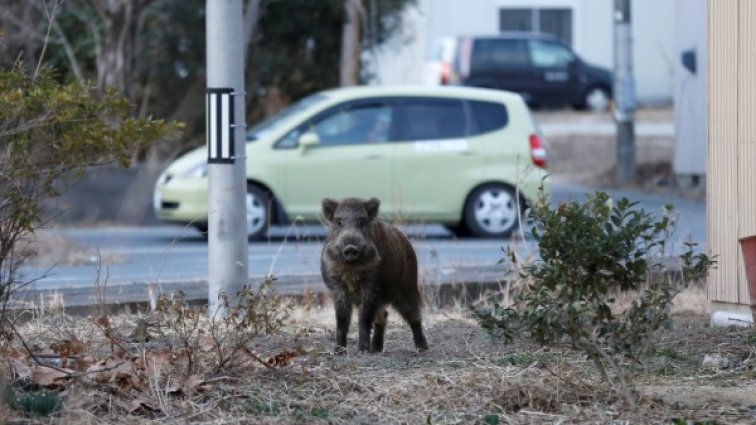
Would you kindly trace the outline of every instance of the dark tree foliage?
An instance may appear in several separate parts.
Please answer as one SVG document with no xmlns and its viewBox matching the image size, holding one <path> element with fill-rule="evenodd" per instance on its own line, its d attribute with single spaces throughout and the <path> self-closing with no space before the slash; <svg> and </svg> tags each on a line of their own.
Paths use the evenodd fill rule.
<svg viewBox="0 0 756 425">
<path fill-rule="evenodd" d="M 57 70 L 56 79 L 63 83 L 75 81 L 82 85 L 93 86 L 109 80 L 122 81 L 119 89 L 131 102 L 133 115 L 140 117 L 158 117 L 186 122 L 184 138 L 172 146 L 161 144 L 158 157 L 164 159 L 200 142 L 204 136 L 205 42 L 205 0 L 93 0 L 70 0 L 60 3 L 49 0 L 10 0 L 0 15 L 0 64 L 11 66 L 20 59 L 30 66 L 42 55 L 46 66 Z M 345 18 L 344 0 L 259 0 L 259 20 L 250 43 L 244 47 L 247 51 L 246 78 L 248 122 L 252 123 L 278 110 L 289 103 L 318 90 L 338 86 L 342 29 Z M 365 52 L 377 49 L 391 37 L 404 31 L 401 18 L 406 7 L 415 4 L 417 0 L 362 0 L 361 45 Z M 122 44 L 115 52 L 102 51 L 118 45 L 107 40 L 122 40 L 111 33 L 116 27 L 123 31 Z M 362 71 L 363 78 L 369 77 L 370 71 Z M 243 1 L 247 8 L 255 2 Z M 128 73 L 124 76 L 113 76 L 119 72 Z M 48 44 L 43 48 L 49 30 Z M 50 26 L 49 16 L 55 17 Z"/>
<path fill-rule="evenodd" d="M 267 2 L 258 25 L 259 35 L 254 41 L 247 63 L 247 90 L 250 95 L 249 109 L 251 121 L 271 113 L 280 106 L 318 90 L 338 85 L 341 38 L 341 27 L 344 19 L 342 0 L 324 0 L 315 2 L 306 0 L 281 0 Z M 266 106 L 264 102 L 273 102 Z"/>
</svg>

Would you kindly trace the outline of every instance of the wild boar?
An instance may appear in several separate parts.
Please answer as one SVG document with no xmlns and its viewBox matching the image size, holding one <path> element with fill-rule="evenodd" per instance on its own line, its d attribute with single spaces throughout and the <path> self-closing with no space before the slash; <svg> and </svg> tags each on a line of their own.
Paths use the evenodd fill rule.
<svg viewBox="0 0 756 425">
<path fill-rule="evenodd" d="M 377 198 L 372 198 L 366 201 L 358 198 L 348 198 L 338 201 L 326 198 L 322 202 L 322 212 L 328 229 L 328 233 L 321 255 L 321 274 L 326 285 L 330 290 L 335 308 L 336 322 L 335 350 L 342 353 L 346 347 L 346 341 L 354 305 L 360 307 L 358 325 L 359 330 L 358 351 L 382 352 L 383 348 L 387 316 L 386 306 L 391 305 L 410 326 L 415 346 L 418 351 L 429 349 L 422 329 L 421 318 L 421 297 L 417 280 L 417 259 L 413 248 L 406 236 L 397 228 L 377 218 L 380 202 Z"/>
</svg>

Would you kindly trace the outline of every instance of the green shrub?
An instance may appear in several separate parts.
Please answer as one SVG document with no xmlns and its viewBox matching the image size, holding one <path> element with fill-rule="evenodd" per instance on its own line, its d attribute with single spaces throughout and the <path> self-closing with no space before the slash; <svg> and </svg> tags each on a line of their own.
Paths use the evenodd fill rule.
<svg viewBox="0 0 756 425">
<path fill-rule="evenodd" d="M 692 283 L 701 281 L 714 263 L 707 255 L 694 253 L 695 243 L 685 243 L 683 254 L 668 256 L 674 227 L 673 209 L 668 205 L 661 216 L 656 217 L 624 198 L 614 202 L 606 193 L 598 192 L 583 202 L 571 202 L 552 207 L 545 198 L 538 201 L 529 212 L 534 224 L 532 235 L 538 245 L 540 260 L 530 264 L 519 264 L 516 256 L 510 252 L 508 258 L 527 286 L 515 296 L 513 306 L 505 306 L 495 303 L 492 308 L 475 310 L 475 314 L 481 325 L 495 335 L 508 339 L 523 333 L 540 344 L 547 345 L 566 341 L 591 359 L 608 382 L 613 383 L 606 368 L 611 365 L 620 381 L 626 382 L 618 361 L 623 356 L 638 357 L 650 348 L 655 332 L 669 322 L 672 298 Z M 634 297 L 626 309 L 617 308 L 615 297 L 620 294 Z"/>
<path fill-rule="evenodd" d="M 58 394 L 47 391 L 23 391 L 19 385 L 2 386 L 2 397 L 4 402 L 10 407 L 31 416 L 49 416 L 57 412 L 62 408 L 63 402 L 61 398 Z"/>
</svg>

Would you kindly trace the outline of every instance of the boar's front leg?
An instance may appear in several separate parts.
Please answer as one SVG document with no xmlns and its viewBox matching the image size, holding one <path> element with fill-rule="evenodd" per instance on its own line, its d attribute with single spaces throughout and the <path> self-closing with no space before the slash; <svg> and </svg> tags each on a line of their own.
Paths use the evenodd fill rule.
<svg viewBox="0 0 756 425">
<path fill-rule="evenodd" d="M 335 352 L 342 353 L 346 351 L 346 344 L 352 313 L 352 304 L 347 301 L 345 296 L 335 299 L 336 327 Z"/>
</svg>

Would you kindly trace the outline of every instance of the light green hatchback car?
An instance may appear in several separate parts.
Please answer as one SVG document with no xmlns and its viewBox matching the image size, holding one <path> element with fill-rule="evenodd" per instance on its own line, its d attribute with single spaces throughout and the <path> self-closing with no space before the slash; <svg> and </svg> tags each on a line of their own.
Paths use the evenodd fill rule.
<svg viewBox="0 0 756 425">
<path fill-rule="evenodd" d="M 270 224 L 284 224 L 300 217 L 307 222 L 318 222 L 322 198 L 376 197 L 381 200 L 381 217 L 387 221 L 441 223 L 458 235 L 485 237 L 506 237 L 518 226 L 521 212 L 543 183 L 546 151 L 527 107 L 519 95 L 503 91 L 461 87 L 400 87 L 353 87 L 323 91 L 305 98 L 249 129 L 247 134 L 246 155 L 247 194 L 246 198 L 248 234 L 251 240 L 264 237 Z M 168 222 L 189 223 L 206 232 L 208 208 L 207 148 L 201 147 L 175 160 L 158 178 L 154 194 L 154 206 L 157 217 Z"/>
</svg>

